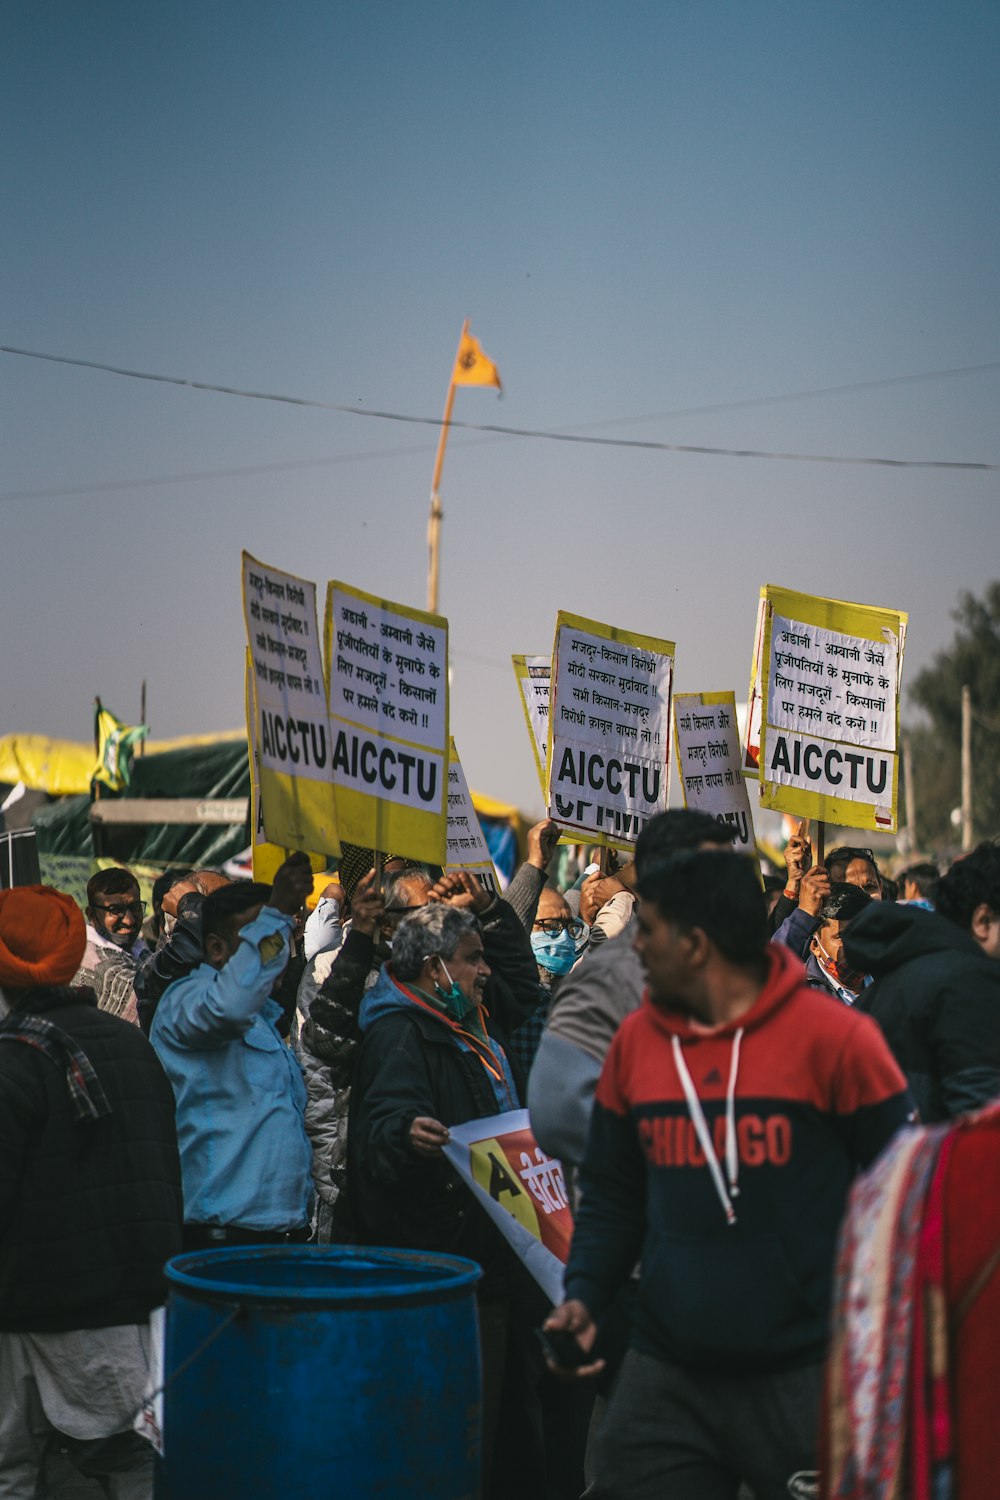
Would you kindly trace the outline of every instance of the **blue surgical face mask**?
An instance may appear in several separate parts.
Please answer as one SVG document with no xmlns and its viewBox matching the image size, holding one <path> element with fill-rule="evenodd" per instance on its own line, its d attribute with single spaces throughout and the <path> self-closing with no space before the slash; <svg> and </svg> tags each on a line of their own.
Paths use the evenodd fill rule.
<svg viewBox="0 0 1000 1500">
<path fill-rule="evenodd" d="M 532 933 L 530 941 L 538 965 L 556 976 L 562 976 L 569 972 L 576 960 L 578 951 L 578 941 L 568 929 L 563 929 L 559 934 L 553 935 L 542 932 Z"/>
</svg>

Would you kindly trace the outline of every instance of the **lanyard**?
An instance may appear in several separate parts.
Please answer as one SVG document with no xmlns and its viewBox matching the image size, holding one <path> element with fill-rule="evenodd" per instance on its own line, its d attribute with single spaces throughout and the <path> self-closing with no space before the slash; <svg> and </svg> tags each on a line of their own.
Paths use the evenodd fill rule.
<svg viewBox="0 0 1000 1500">
<path fill-rule="evenodd" d="M 394 980 L 400 990 L 412 1001 L 449 1028 L 459 1037 L 463 1039 L 488 1073 L 503 1087 L 509 1102 L 514 1103 L 508 1082 L 501 1063 L 489 1045 L 426 1001 L 418 994 L 398 980 Z"/>
<path fill-rule="evenodd" d="M 738 1156 L 735 1120 L 735 1090 L 743 1028 L 739 1028 L 734 1035 L 726 1099 L 726 1133 L 725 1152 L 728 1180 L 728 1190 L 713 1143 L 703 1108 L 684 1058 L 679 1037 L 675 1034 L 672 1038 L 673 1055 L 691 1119 L 728 1224 L 735 1225 L 737 1218 L 732 1200 L 739 1195 L 738 1178 Z"/>
</svg>

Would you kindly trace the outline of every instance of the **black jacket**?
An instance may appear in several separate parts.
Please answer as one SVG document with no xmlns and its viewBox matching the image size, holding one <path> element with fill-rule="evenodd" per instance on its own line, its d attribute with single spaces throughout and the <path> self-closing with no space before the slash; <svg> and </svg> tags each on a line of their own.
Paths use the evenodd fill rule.
<svg viewBox="0 0 1000 1500">
<path fill-rule="evenodd" d="M 72 1111 L 65 1069 L 34 1047 L 19 1041 L 0 1041 L 0 1330 L 44 1332 L 142 1323 L 165 1296 L 163 1263 L 181 1248 L 182 1200 L 172 1090 L 154 1050 L 137 1026 L 98 1010 L 92 990 L 37 990 L 0 1025 L 9 1031 L 22 1013 L 44 1017 L 70 1035 L 90 1060 L 111 1107 L 110 1116 L 80 1122 Z"/>
<path fill-rule="evenodd" d="M 933 1123 L 982 1106 L 1000 1095 L 1000 962 L 987 957 L 971 935 L 941 915 L 914 906 L 874 902 L 852 921 L 843 941 L 847 958 L 855 968 L 873 975 L 876 982 L 860 995 L 856 1008 L 868 1011 L 879 1023 L 900 1066 L 906 1074 L 923 1123 Z"/>
<path fill-rule="evenodd" d="M 511 1254 L 504 1240 L 444 1157 L 424 1158 L 415 1153 L 409 1141 L 409 1126 L 418 1115 L 436 1118 L 448 1127 L 496 1114 L 499 1106 L 488 1075 L 478 1057 L 459 1049 L 446 1025 L 414 1006 L 385 1013 L 365 1031 L 356 1065 L 348 1132 L 348 1193 L 355 1222 L 363 1241 L 470 1256 L 484 1267 L 487 1290 L 497 1290 L 510 1270 Z M 507 1053 L 519 1095 L 523 1098 L 523 1082 L 516 1061 Z M 505 1038 L 491 1020 L 488 1033 L 507 1050 Z"/>
<path fill-rule="evenodd" d="M 193 971 L 204 960 L 203 928 L 202 921 L 205 896 L 194 890 L 182 896 L 177 907 L 177 918 L 172 934 L 163 938 L 140 959 L 134 984 L 139 1022 L 145 1036 L 149 1035 L 159 1001 L 171 983 Z"/>
</svg>

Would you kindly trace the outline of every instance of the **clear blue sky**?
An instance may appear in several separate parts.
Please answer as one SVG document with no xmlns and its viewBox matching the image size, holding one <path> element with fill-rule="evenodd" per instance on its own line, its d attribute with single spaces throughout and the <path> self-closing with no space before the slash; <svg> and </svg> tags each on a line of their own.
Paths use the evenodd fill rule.
<svg viewBox="0 0 1000 1500">
<path fill-rule="evenodd" d="M 22 3 L 4 13 L 3 343 L 168 374 L 423 416 L 439 416 L 463 316 L 501 369 L 507 395 L 460 390 L 456 418 L 659 441 L 822 454 L 1000 462 L 1000 370 L 694 415 L 677 411 L 999 361 L 1000 10 L 994 3 L 658 1 L 650 4 L 264 3 Z M 155 385 L 0 354 L 0 575 L 5 615 L 0 730 L 88 738 L 94 694 L 131 722 L 144 676 L 156 736 L 236 727 L 244 715 L 239 549 L 324 584 L 332 576 L 403 602 L 425 602 L 425 529 L 435 430 Z M 535 810 L 540 803 L 508 655 L 549 650 L 559 607 L 677 640 L 677 689 L 746 691 L 757 591 L 764 581 L 910 611 L 908 677 L 950 638 L 955 596 L 1000 574 L 1000 474 L 795 463 L 578 446 L 453 433 L 445 469 L 442 610 L 452 622 L 453 728 L 471 784 Z M 176 477 L 268 466 L 270 471 L 213 478 Z"/>
</svg>

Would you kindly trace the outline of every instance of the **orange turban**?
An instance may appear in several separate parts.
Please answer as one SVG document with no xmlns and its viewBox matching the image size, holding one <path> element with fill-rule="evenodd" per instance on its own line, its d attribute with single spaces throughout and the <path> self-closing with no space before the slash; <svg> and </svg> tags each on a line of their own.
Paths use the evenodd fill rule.
<svg viewBox="0 0 1000 1500">
<path fill-rule="evenodd" d="M 21 886 L 0 890 L 0 986 L 24 989 L 68 984 L 78 971 L 86 949 L 86 926 L 82 912 L 72 898 L 48 886 Z"/>
</svg>

